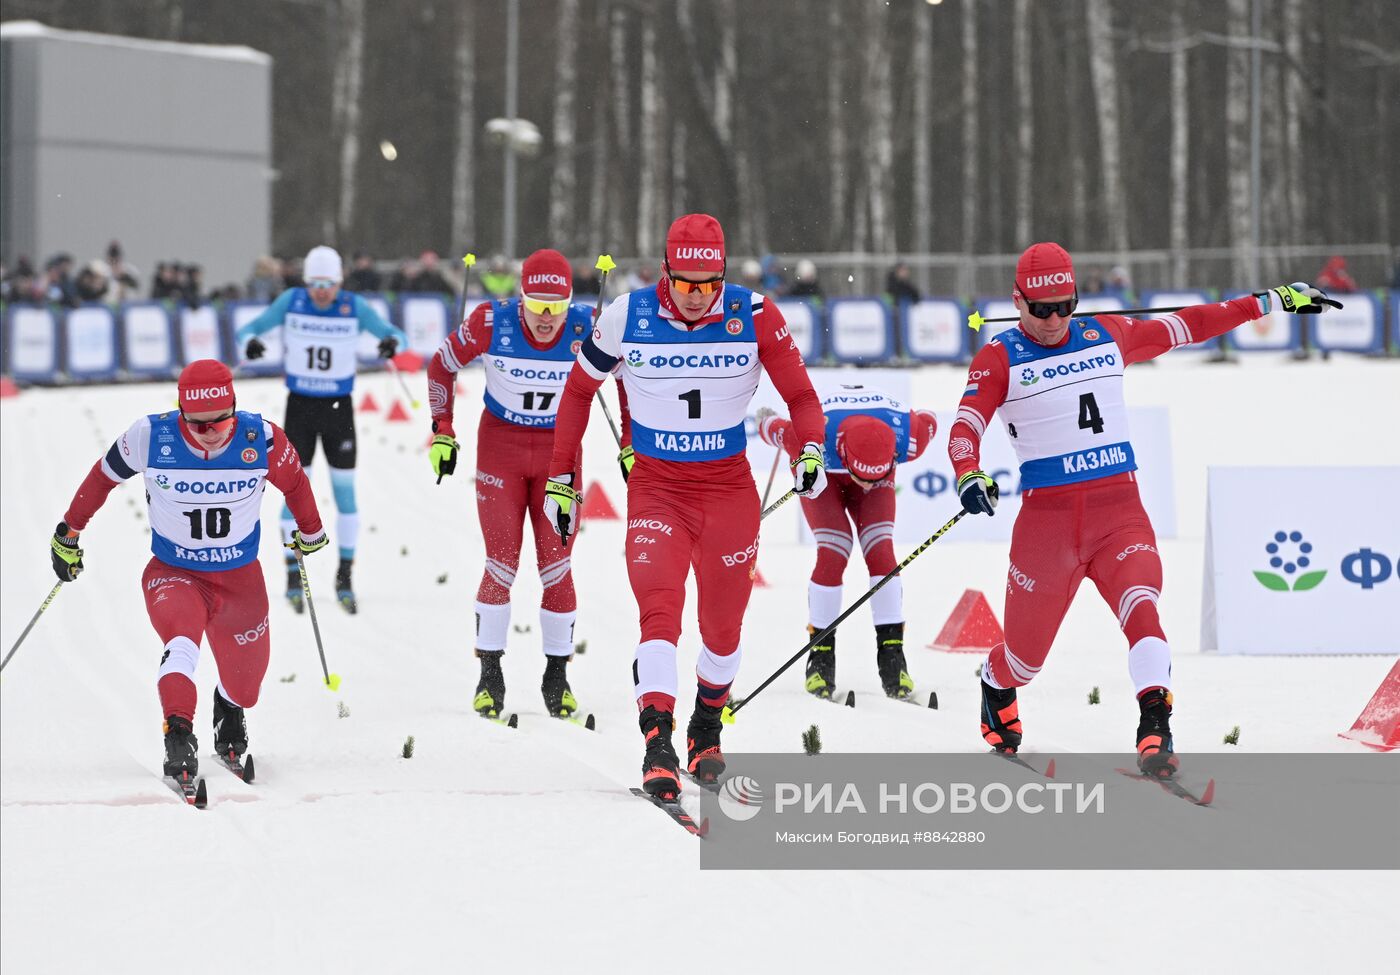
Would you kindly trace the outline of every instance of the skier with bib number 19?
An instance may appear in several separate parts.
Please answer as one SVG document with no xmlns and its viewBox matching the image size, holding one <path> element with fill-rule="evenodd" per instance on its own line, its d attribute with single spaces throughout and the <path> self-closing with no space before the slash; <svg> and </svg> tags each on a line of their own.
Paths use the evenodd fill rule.
<svg viewBox="0 0 1400 975">
<path fill-rule="evenodd" d="M 725 282 L 724 236 L 717 219 L 701 213 L 678 218 L 669 229 L 659 283 L 619 297 L 604 310 L 579 355 L 564 390 L 557 420 L 544 510 L 565 542 L 572 536 L 581 505 L 575 459 L 594 393 L 617 368 L 625 391 L 628 436 L 621 458 L 628 481 L 626 555 L 630 582 L 639 607 L 641 633 L 631 672 L 645 744 L 642 788 L 662 800 L 679 795 L 679 760 L 671 742 L 678 687 L 676 661 L 686 578 L 695 567 L 701 648 L 696 666 L 697 698 L 687 729 L 687 769 L 697 780 L 713 782 L 724 769 L 720 717 L 739 667 L 741 622 L 752 588 L 758 544 L 759 498 L 747 459 L 744 421 L 763 368 L 788 406 L 801 449 L 792 464 L 795 492 L 813 498 L 824 488 L 821 409 L 801 356 L 778 309 L 761 294 Z"/>
<path fill-rule="evenodd" d="M 1274 311 L 1314 314 L 1341 304 L 1301 282 L 1143 320 L 1107 313 L 1075 317 L 1078 296 L 1071 258 L 1057 243 L 1036 243 L 1023 252 L 1016 267 L 1013 296 L 1020 324 L 996 335 L 976 354 L 950 435 L 949 452 L 965 510 L 994 516 L 998 486 L 980 467 L 980 443 L 994 414 L 1000 414 L 1020 463 L 1022 506 L 1013 530 L 1005 607 L 1005 641 L 993 648 L 982 668 L 982 736 L 996 751 L 1015 754 L 1023 735 L 1016 689 L 1029 683 L 1041 670 L 1057 630 L 1083 578 L 1088 575 L 1116 616 L 1129 645 L 1127 665 L 1141 711 L 1136 741 L 1139 770 L 1148 775 L 1169 778 L 1178 769 L 1169 722 L 1172 711 L 1170 650 L 1156 610 L 1163 579 L 1154 531 L 1141 504 L 1123 394 L 1124 368 L 1184 345 L 1205 341 Z"/>
</svg>

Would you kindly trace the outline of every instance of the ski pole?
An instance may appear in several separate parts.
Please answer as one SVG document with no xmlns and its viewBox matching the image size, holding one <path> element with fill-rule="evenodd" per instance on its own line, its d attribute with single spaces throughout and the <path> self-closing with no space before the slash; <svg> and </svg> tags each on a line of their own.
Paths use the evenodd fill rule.
<svg viewBox="0 0 1400 975">
<path fill-rule="evenodd" d="M 63 581 L 56 583 L 8 653 L 0 663 L 0 671 L 6 665 L 38 621 L 63 586 Z"/>
<path fill-rule="evenodd" d="M 410 402 L 412 409 L 417 410 L 421 407 L 420 401 L 412 395 L 404 377 L 394 361 L 392 356 L 387 361 L 389 369 L 395 376 L 404 395 Z"/>
<path fill-rule="evenodd" d="M 317 617 L 309 587 L 309 580 L 305 570 L 303 553 L 298 549 L 294 549 L 304 597 L 309 611 L 319 657 L 323 672 L 325 685 L 332 691 L 337 691 L 341 683 L 341 678 L 339 674 L 332 674 L 328 670 L 318 623 Z"/>
<path fill-rule="evenodd" d="M 994 323 L 1008 323 L 1021 321 L 1019 315 L 986 319 L 981 316 L 979 312 L 974 311 L 968 315 L 967 324 L 973 331 L 978 331 L 983 324 Z M 1145 308 L 1113 310 L 1103 310 L 1103 314 L 1128 315 L 1165 312 L 1177 312 L 1188 306 Z M 1073 318 L 1080 318 L 1091 317 L 1099 312 L 1069 316 Z"/>
<path fill-rule="evenodd" d="M 763 510 L 760 516 L 760 522 L 778 508 L 797 495 L 796 489 L 791 489 L 781 496 L 769 506 Z"/>
<path fill-rule="evenodd" d="M 602 272 L 599 286 L 599 290 L 592 319 L 595 324 L 601 313 L 606 284 L 610 272 L 617 267 L 610 255 L 601 254 L 594 267 Z M 606 402 L 601 393 L 601 387 L 595 394 L 604 414 L 617 445 L 621 450 L 621 440 L 619 431 Z"/>
<path fill-rule="evenodd" d="M 784 452 L 783 448 L 779 446 L 776 451 L 775 456 L 768 481 L 761 502 L 761 507 L 766 507 L 771 490 L 774 482 L 780 459 Z"/>
<path fill-rule="evenodd" d="M 727 706 L 722 711 L 721 718 L 723 722 L 732 724 L 738 711 L 744 707 L 791 666 L 809 652 L 811 648 L 829 637 L 841 623 L 948 531 L 967 514 L 966 510 L 961 510 L 935 533 L 922 543 L 890 572 L 858 599 L 823 630 L 814 634 L 805 646 L 789 659 L 751 693 L 731 708 Z"/>
</svg>

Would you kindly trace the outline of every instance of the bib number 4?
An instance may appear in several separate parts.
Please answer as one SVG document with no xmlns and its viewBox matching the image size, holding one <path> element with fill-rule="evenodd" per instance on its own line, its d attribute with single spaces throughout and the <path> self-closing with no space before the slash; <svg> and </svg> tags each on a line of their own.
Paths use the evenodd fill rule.
<svg viewBox="0 0 1400 975">
<path fill-rule="evenodd" d="M 1089 429 L 1095 434 L 1101 434 L 1104 430 L 1104 422 L 1092 392 L 1081 394 L 1079 401 L 1079 411 L 1078 428 L 1083 429 Z"/>
</svg>

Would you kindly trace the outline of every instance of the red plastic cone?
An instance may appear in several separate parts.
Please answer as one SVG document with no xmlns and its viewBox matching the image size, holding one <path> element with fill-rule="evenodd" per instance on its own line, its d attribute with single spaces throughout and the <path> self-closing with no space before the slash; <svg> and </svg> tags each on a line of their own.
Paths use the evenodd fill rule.
<svg viewBox="0 0 1400 975">
<path fill-rule="evenodd" d="M 390 422 L 407 422 L 412 420 L 411 415 L 402 405 L 399 401 L 395 400 L 386 416 L 386 420 Z"/>
<path fill-rule="evenodd" d="M 929 647 L 939 651 L 966 653 L 985 653 L 1004 641 L 1004 632 L 982 592 L 970 589 L 965 591 L 942 629 Z"/>
<path fill-rule="evenodd" d="M 358 412 L 376 412 L 381 408 L 370 392 L 366 392 L 360 402 L 357 408 Z"/>
<path fill-rule="evenodd" d="M 593 482 L 584 491 L 582 506 L 582 519 L 618 520 L 620 516 L 598 482 Z"/>
<path fill-rule="evenodd" d="M 1340 733 L 1339 737 L 1348 738 L 1378 751 L 1390 751 L 1400 747 L 1400 658 L 1395 663 L 1349 731 Z"/>
</svg>

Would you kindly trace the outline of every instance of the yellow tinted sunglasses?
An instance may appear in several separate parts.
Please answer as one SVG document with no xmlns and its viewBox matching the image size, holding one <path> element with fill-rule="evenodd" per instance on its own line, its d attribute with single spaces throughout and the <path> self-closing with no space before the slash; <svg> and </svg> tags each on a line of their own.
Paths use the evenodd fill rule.
<svg viewBox="0 0 1400 975">
<path fill-rule="evenodd" d="M 553 300 L 540 300 L 522 296 L 522 301 L 526 309 L 535 314 L 543 314 L 547 312 L 556 315 L 561 315 L 566 312 L 570 303 L 569 299 Z"/>
</svg>

